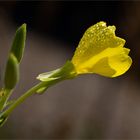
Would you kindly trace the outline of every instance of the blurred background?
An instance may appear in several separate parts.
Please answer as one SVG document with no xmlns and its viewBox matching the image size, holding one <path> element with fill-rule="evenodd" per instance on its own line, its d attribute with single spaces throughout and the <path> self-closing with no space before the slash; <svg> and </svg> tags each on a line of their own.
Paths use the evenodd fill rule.
<svg viewBox="0 0 140 140">
<path fill-rule="evenodd" d="M 77 46 L 80 39 L 87 28 L 92 25 L 100 21 L 106 21 L 108 25 L 115 25 L 117 29 L 116 31 L 116 35 L 125 39 L 126 43 L 125 47 L 131 48 L 130 54 L 133 60 L 133 64 L 129 71 L 120 77 L 113 79 L 106 78 L 96 75 L 84 75 L 72 80 L 62 82 L 51 88 L 43 95 L 35 95 L 31 97 L 24 103 L 17 108 L 12 114 L 5 125 L 0 130 L 0 139 L 84 139 L 135 139 L 140 139 L 140 85 L 140 64 L 139 66 L 140 58 L 140 1 L 134 1 L 80 1 L 75 2 L 73 1 L 22 1 L 0 1 L 0 69 L 1 77 L 0 83 L 2 87 L 2 78 L 4 71 L 5 64 L 15 31 L 22 23 L 27 23 L 27 29 L 28 29 L 25 53 L 21 66 L 21 76 L 20 81 L 13 96 L 14 99 L 19 96 L 32 86 L 38 83 L 36 76 L 41 73 L 61 67 L 66 61 L 72 57 L 74 51 Z"/>
</svg>

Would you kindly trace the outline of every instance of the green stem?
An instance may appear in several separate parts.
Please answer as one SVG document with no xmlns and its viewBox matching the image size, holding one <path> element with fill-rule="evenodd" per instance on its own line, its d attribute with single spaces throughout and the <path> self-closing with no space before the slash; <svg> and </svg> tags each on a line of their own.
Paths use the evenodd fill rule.
<svg viewBox="0 0 140 140">
<path fill-rule="evenodd" d="M 40 83 L 36 85 L 29 90 L 18 98 L 8 109 L 3 112 L 2 113 L 0 116 L 1 117 L 5 117 L 9 116 L 12 111 L 25 100 L 30 96 L 32 95 L 39 89 L 47 84 L 46 82 L 40 82 Z"/>
<path fill-rule="evenodd" d="M 22 95 L 12 104 L 11 105 L 11 106 L 4 111 L 0 113 L 0 127 L 3 126 L 3 125 L 6 121 L 9 116 L 15 108 L 26 100 L 27 98 L 35 93 L 37 93 L 40 89 L 45 87 L 45 89 L 46 89 L 51 86 L 65 79 L 61 78 L 53 80 L 48 78 L 48 80 L 44 81 L 41 82 L 30 89 Z M 46 90 L 41 91 L 43 92 Z"/>
<path fill-rule="evenodd" d="M 11 95 L 13 91 L 12 89 L 2 89 L 2 91 L 4 95 L 5 96 L 1 98 L 3 98 L 0 106 L 0 111 L 2 111 L 5 107 L 7 103 L 7 102 Z"/>
</svg>

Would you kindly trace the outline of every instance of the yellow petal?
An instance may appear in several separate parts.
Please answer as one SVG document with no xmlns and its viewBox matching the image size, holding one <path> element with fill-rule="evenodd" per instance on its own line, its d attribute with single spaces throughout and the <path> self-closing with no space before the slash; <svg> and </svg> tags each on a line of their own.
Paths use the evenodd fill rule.
<svg viewBox="0 0 140 140">
<path fill-rule="evenodd" d="M 109 57 L 109 64 L 111 67 L 112 68 L 117 71 L 116 72 L 113 76 L 112 74 L 112 77 L 116 77 L 125 73 L 130 67 L 132 63 L 132 61 L 131 56 L 130 58 L 127 54 L 129 51 L 129 49 L 124 48 L 124 52 L 121 53 L 113 56 Z"/>
<path fill-rule="evenodd" d="M 115 26 L 110 26 L 106 27 L 106 23 L 104 22 L 100 22 L 92 26 L 86 31 L 79 44 L 72 59 L 72 63 L 73 63 L 78 74 L 91 73 L 96 73 L 104 76 L 111 77 L 115 77 L 120 75 L 124 73 L 128 70 L 131 65 L 132 61 L 130 57 L 128 56 L 129 50 L 130 49 L 123 48 L 124 44 L 125 44 L 125 40 L 121 38 L 115 36 Z"/>
<path fill-rule="evenodd" d="M 125 73 L 130 67 L 132 63 L 132 60 L 131 59 L 127 54 L 129 50 L 130 49 L 122 48 L 116 48 L 118 49 L 114 49 L 114 53 L 113 51 L 109 54 L 107 55 L 106 53 L 106 57 L 104 57 L 98 60 L 96 64 L 93 65 L 93 67 L 89 67 L 92 69 L 88 70 L 88 72 L 99 74 L 103 76 L 110 77 L 116 77 L 121 75 Z M 107 54 L 107 51 L 106 52 Z"/>
</svg>

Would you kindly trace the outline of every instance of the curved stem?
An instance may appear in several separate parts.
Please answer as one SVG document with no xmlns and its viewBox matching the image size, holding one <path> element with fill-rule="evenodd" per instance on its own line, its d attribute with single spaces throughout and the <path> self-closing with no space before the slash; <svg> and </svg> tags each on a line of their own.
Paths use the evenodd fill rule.
<svg viewBox="0 0 140 140">
<path fill-rule="evenodd" d="M 37 90 L 46 85 L 46 82 L 40 82 L 40 83 L 36 85 L 22 95 L 7 109 L 3 112 L 2 113 L 0 116 L 1 117 L 6 117 L 20 104 L 30 96 L 34 94 Z"/>
<path fill-rule="evenodd" d="M 2 112 L 6 105 L 8 100 L 10 97 L 12 93 L 13 89 L 4 89 L 6 88 L 2 89 L 2 91 L 4 95 L 4 98 L 3 96 L 1 100 L 0 111 Z"/>
</svg>

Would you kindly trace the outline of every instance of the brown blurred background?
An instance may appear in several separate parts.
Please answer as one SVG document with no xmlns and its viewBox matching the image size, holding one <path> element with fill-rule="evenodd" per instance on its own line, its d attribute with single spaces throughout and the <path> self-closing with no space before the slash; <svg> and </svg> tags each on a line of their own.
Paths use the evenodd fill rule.
<svg viewBox="0 0 140 140">
<path fill-rule="evenodd" d="M 100 21 L 106 21 L 108 25 L 115 25 L 117 28 L 116 35 L 127 40 L 125 47 L 132 49 L 130 54 L 133 60 L 133 65 L 127 73 L 115 79 L 111 79 L 95 75 L 84 75 L 75 79 L 63 82 L 51 88 L 43 95 L 35 95 L 31 97 L 23 104 L 18 107 L 12 114 L 5 125 L 0 130 L 0 139 L 100 139 L 140 139 L 140 73 L 140 68 L 139 64 L 140 58 L 140 1 L 88 1 L 90 2 L 82 1 L 73 2 L 75 1 L 28 1 L 0 1 L 0 66 L 1 86 L 2 84 L 2 78 L 4 71 L 5 64 L 15 31 L 22 23 L 27 23 L 27 29 L 28 29 L 25 53 L 21 66 L 21 78 L 13 97 L 14 98 L 19 96 L 32 86 L 38 82 L 35 77 L 40 73 L 56 69 L 64 64 L 66 60 L 71 59 L 71 58 L 76 47 L 85 30 L 90 26 Z"/>
</svg>

